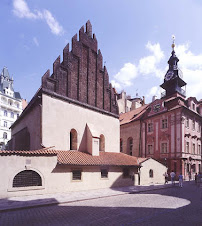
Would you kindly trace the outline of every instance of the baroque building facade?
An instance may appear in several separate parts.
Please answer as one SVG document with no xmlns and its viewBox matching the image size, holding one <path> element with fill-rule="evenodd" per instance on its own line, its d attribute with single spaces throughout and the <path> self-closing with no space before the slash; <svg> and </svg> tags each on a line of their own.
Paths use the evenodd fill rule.
<svg viewBox="0 0 202 226">
<path fill-rule="evenodd" d="M 131 155 L 143 157 L 151 157 L 158 160 L 167 166 L 169 171 L 174 170 L 177 174 L 182 173 L 185 179 L 187 179 L 191 176 L 193 178 L 195 174 L 201 171 L 201 135 L 202 113 L 202 100 L 198 101 L 193 97 L 186 98 L 186 94 L 183 88 L 186 84 L 182 77 L 182 73 L 178 67 L 178 63 L 179 59 L 176 57 L 173 44 L 173 50 L 170 58 L 168 62 L 169 68 L 165 76 L 163 84 L 160 86 L 166 91 L 162 93 L 161 99 L 157 99 L 142 108 L 120 115 L 121 131 L 120 144 L 123 152 Z"/>
<path fill-rule="evenodd" d="M 19 92 L 15 92 L 13 86 L 13 82 L 14 82 L 13 78 L 10 77 L 8 70 L 5 66 L 1 72 L 0 79 L 0 110 L 1 108 L 0 115 L 0 149 L 5 149 L 8 141 L 11 139 L 11 132 L 10 128 L 11 126 L 21 114 L 23 109 L 22 108 L 22 99 Z"/>
</svg>

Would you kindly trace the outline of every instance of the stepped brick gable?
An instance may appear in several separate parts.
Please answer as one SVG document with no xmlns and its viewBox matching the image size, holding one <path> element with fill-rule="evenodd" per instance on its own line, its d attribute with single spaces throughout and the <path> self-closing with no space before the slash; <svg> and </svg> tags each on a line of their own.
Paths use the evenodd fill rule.
<svg viewBox="0 0 202 226">
<path fill-rule="evenodd" d="M 109 82 L 109 78 L 107 70 L 105 66 L 103 68 L 103 58 L 100 50 L 98 50 L 98 45 L 97 40 L 95 34 L 92 35 L 92 26 L 89 20 L 86 24 L 86 30 L 83 25 L 79 31 L 79 40 L 77 40 L 77 34 L 73 36 L 72 41 L 72 49 L 73 50 L 69 51 L 69 44 L 67 44 L 63 51 L 63 60 L 64 61 L 60 62 L 60 55 L 53 64 L 53 73 L 50 77 L 50 70 L 47 71 L 42 78 L 42 88 L 56 93 L 60 95 L 65 96 L 72 99 L 105 111 L 118 115 L 118 110 L 117 103 L 115 97 L 114 90 Z"/>
</svg>

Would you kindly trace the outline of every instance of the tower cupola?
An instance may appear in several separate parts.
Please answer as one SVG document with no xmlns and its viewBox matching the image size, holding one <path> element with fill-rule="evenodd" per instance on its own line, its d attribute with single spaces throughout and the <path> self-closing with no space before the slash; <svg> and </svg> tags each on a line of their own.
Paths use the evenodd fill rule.
<svg viewBox="0 0 202 226">
<path fill-rule="evenodd" d="M 168 70 L 165 75 L 164 79 L 164 83 L 159 87 L 162 87 L 165 91 L 164 95 L 161 97 L 170 96 L 176 93 L 176 92 L 180 94 L 185 97 L 185 90 L 181 88 L 186 85 L 182 78 L 182 73 L 180 69 L 178 68 L 178 64 L 179 60 L 176 55 L 175 52 L 174 47 L 175 49 L 175 37 L 173 36 L 172 50 L 171 55 L 168 61 L 169 66 Z"/>
</svg>

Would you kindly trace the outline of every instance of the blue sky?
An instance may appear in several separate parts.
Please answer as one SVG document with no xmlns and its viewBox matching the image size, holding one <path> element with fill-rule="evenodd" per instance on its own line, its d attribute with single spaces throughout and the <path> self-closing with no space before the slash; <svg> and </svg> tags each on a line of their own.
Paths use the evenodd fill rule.
<svg viewBox="0 0 202 226">
<path fill-rule="evenodd" d="M 68 42 L 71 43 L 71 39 L 89 19 L 92 23 L 93 31 L 96 35 L 98 42 L 98 46 L 101 50 L 111 81 L 118 91 L 124 90 L 133 97 L 138 93 L 139 96 L 146 96 L 146 103 L 150 102 L 153 95 L 160 96 L 161 91 L 158 85 L 162 84 L 164 76 L 168 66 L 167 62 L 171 52 L 172 36 L 174 34 L 176 38 L 176 53 L 179 59 L 179 66 L 183 73 L 184 79 L 187 83 L 187 97 L 192 96 L 196 96 L 198 100 L 202 98 L 202 25 L 202 1 L 198 0 L 171 0 L 167 1 L 155 0 L 72 0 L 0 0 L 0 7 L 1 22 L 0 49 L 0 71 L 4 66 L 8 67 L 9 72 L 14 78 L 14 85 L 15 91 L 19 91 L 24 99 L 30 100 L 40 86 L 42 76 L 49 68 L 52 73 L 52 64 L 59 54 L 62 58 L 62 50 Z"/>
</svg>

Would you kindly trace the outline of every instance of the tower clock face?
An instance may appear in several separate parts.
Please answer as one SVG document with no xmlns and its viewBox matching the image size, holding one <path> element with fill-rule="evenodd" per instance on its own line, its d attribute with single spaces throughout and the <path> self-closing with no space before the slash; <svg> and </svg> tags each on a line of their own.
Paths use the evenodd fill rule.
<svg viewBox="0 0 202 226">
<path fill-rule="evenodd" d="M 173 76 L 174 72 L 173 74 L 173 71 L 168 71 L 166 75 L 165 74 L 165 79 L 166 81 L 170 80 Z"/>
</svg>

